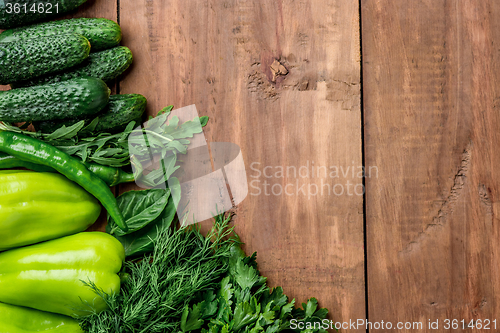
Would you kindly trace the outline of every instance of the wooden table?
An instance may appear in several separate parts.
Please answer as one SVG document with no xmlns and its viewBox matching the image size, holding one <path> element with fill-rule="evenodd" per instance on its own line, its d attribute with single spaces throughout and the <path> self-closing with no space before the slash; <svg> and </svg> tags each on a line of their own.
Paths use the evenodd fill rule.
<svg viewBox="0 0 500 333">
<path fill-rule="evenodd" d="M 123 44 L 134 52 L 134 65 L 117 84 L 118 93 L 141 93 L 148 98 L 148 114 L 153 114 L 166 105 L 184 106 L 195 104 L 200 114 L 211 117 L 205 133 L 209 142 L 233 142 L 241 146 L 251 187 L 248 197 L 237 207 L 234 221 L 248 253 L 257 251 L 260 270 L 272 286 L 283 285 L 285 292 L 300 303 L 313 296 L 330 311 L 330 318 L 336 322 L 349 322 L 368 317 L 369 322 L 413 323 L 397 332 L 445 332 L 446 320 L 492 320 L 489 332 L 500 332 L 499 274 L 500 254 L 499 238 L 500 154 L 500 3 L 491 1 L 462 1 L 294 0 L 199 0 L 91 0 L 74 16 L 103 17 L 119 21 L 123 30 Z M 366 332 L 365 327 L 350 328 L 342 332 Z M 439 330 L 429 330 L 429 322 L 439 321 Z M 419 331 L 413 322 L 423 323 Z"/>
</svg>

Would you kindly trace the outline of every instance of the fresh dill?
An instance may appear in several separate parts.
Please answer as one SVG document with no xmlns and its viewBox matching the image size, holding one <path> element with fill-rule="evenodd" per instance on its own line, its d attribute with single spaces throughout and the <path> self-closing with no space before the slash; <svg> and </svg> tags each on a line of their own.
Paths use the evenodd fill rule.
<svg viewBox="0 0 500 333">
<path fill-rule="evenodd" d="M 231 217 L 217 216 L 213 227 L 206 237 L 202 235 L 200 231 L 192 226 L 175 229 L 169 228 L 158 231 L 158 236 L 154 242 L 154 251 L 149 255 L 144 256 L 141 260 L 127 261 L 124 266 L 124 273 L 126 277 L 123 282 L 120 293 L 110 295 L 100 290 L 90 281 L 85 282 L 97 295 L 105 300 L 109 307 L 106 311 L 99 313 L 92 313 L 88 316 L 80 318 L 80 322 L 83 329 L 90 333 L 117 333 L 176 332 L 180 330 L 180 319 L 185 307 L 190 303 L 197 294 L 217 289 L 220 282 L 228 269 L 228 260 L 232 246 L 240 242 L 233 232 L 233 227 L 228 226 Z"/>
</svg>

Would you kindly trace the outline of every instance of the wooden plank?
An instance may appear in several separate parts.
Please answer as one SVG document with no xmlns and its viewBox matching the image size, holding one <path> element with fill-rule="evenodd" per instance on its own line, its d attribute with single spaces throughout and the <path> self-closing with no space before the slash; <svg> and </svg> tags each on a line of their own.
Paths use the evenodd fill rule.
<svg viewBox="0 0 500 333">
<path fill-rule="evenodd" d="M 90 17 L 102 18 L 106 18 L 117 22 L 117 1 L 113 0 L 87 0 L 83 5 L 78 8 L 78 10 L 64 17 L 65 18 Z"/>
<path fill-rule="evenodd" d="M 209 142 L 234 142 L 242 148 L 250 183 L 264 191 L 264 180 L 274 186 L 275 194 L 289 183 L 297 193 L 290 195 L 256 195 L 258 191 L 251 186 L 249 196 L 236 209 L 235 223 L 249 253 L 257 250 L 260 269 L 272 286 L 282 285 L 286 293 L 301 302 L 312 296 L 318 297 L 321 306 L 331 309 L 331 318 L 338 321 L 365 317 L 364 286 L 363 211 L 362 196 L 353 194 L 355 184 L 361 184 L 362 180 L 348 170 L 347 175 L 334 178 L 327 176 L 302 178 L 291 173 L 283 178 L 274 174 L 282 167 L 318 167 L 361 167 L 359 12 L 357 1 L 319 0 L 297 1 L 246 0 L 180 1 L 142 1 L 120 0 L 120 16 L 124 35 L 123 44 L 131 48 L 135 58 L 132 70 L 121 82 L 121 93 L 141 93 L 148 97 L 148 111 L 150 115 L 169 104 L 179 107 L 195 104 L 200 114 L 211 118 L 205 134 Z M 345 186 L 344 195 L 327 194 L 326 184 L 322 195 L 305 196 L 308 186 L 321 188 L 322 182 L 336 188 L 337 194 Z M 272 168 L 273 176 L 269 179 L 260 174 L 267 165 Z M 273 72 L 289 73 L 273 78 Z"/>
<path fill-rule="evenodd" d="M 500 175 L 497 167 L 500 162 L 498 97 L 500 93 L 499 55 L 500 29 L 497 18 L 500 13 L 500 4 L 496 2 L 472 1 L 392 1 L 362 0 L 363 74 L 365 117 L 365 148 L 366 164 L 378 166 L 379 177 L 367 179 L 366 206 L 369 321 L 418 321 L 423 323 L 424 331 L 428 331 L 428 320 L 440 322 L 439 332 L 445 332 L 444 320 L 499 319 L 498 291 L 500 284 L 498 234 L 498 199 L 500 188 Z M 421 331 L 410 328 L 399 332 Z"/>
</svg>

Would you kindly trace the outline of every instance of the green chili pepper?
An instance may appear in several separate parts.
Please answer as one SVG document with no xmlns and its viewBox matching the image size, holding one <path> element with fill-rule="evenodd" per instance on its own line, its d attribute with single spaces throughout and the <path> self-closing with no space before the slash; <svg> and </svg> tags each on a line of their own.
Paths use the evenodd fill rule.
<svg viewBox="0 0 500 333">
<path fill-rule="evenodd" d="M 84 162 L 86 167 L 109 186 L 115 186 L 122 183 L 131 182 L 135 181 L 133 173 L 128 173 L 119 168 L 115 168 L 94 163 Z M 10 155 L 0 153 L 0 169 L 8 169 L 22 167 L 39 172 L 58 172 L 54 169 L 43 165 L 25 161 Z"/>
<path fill-rule="evenodd" d="M 122 214 L 117 204 L 116 199 L 106 183 L 89 170 L 81 162 L 47 143 L 41 141 L 37 139 L 13 132 L 0 130 L 0 151 L 6 153 L 22 160 L 50 167 L 78 184 L 99 200 L 119 227 L 126 232 L 128 229 Z"/>
<path fill-rule="evenodd" d="M 9 169 L 13 168 L 22 167 L 35 171 L 40 172 L 54 172 L 54 169 L 46 166 L 33 163 L 21 160 L 12 156 L 6 154 L 0 153 L 0 169 Z"/>
<path fill-rule="evenodd" d="M 109 186 L 114 186 L 122 183 L 131 182 L 135 180 L 133 173 L 128 173 L 119 168 L 115 168 L 94 163 L 84 162 L 84 164 L 89 170 L 95 174 L 101 179 Z"/>
<path fill-rule="evenodd" d="M 0 303 L 0 332 L 17 333 L 39 332 L 50 333 L 85 333 L 80 327 L 78 321 L 69 317 L 57 314 L 21 307 Z"/>
</svg>

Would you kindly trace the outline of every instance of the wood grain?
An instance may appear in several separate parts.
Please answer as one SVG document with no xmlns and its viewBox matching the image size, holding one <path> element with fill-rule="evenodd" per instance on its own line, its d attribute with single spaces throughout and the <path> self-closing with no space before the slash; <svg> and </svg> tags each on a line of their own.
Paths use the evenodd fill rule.
<svg viewBox="0 0 500 333">
<path fill-rule="evenodd" d="M 322 166 L 361 167 L 359 11 L 357 1 L 274 1 L 224 0 L 204 1 L 142 1 L 120 0 L 120 20 L 124 35 L 123 44 L 131 48 L 135 60 L 130 72 L 120 83 L 121 93 L 141 93 L 148 98 L 148 111 L 151 115 L 169 103 L 179 107 L 195 104 L 200 114 L 211 116 L 205 133 L 209 142 L 234 142 L 242 148 L 249 181 L 257 180 L 262 191 L 265 180 L 276 189 L 289 183 L 310 186 L 330 185 L 351 183 L 350 195 L 323 194 L 308 197 L 301 192 L 297 195 L 255 195 L 258 191 L 251 188 L 249 195 L 236 209 L 235 225 L 246 246 L 247 254 L 257 250 L 260 269 L 272 286 L 282 285 L 286 293 L 301 303 L 309 297 L 318 297 L 321 306 L 330 308 L 330 317 L 337 321 L 365 317 L 364 283 L 363 212 L 362 196 L 353 194 L 353 184 L 362 184 L 362 179 L 348 172 L 339 178 L 294 176 L 266 178 L 251 168 L 261 171 L 268 165 L 275 171 L 280 167 Z M 276 61 L 280 63 L 274 67 L 274 82 L 272 64 Z"/>
<path fill-rule="evenodd" d="M 499 314 L 498 290 L 500 285 L 499 269 L 500 251 L 497 242 L 499 234 L 498 205 L 500 185 L 498 166 L 500 162 L 498 100 L 500 27 L 497 18 L 500 13 L 500 3 L 473 1 L 434 1 L 402 2 L 362 0 L 363 74 L 365 117 L 365 148 L 366 164 L 378 166 L 379 178 L 367 179 L 366 211 L 369 320 L 374 321 L 419 321 L 424 323 L 424 330 L 408 329 L 399 332 L 431 331 L 427 328 L 428 320 L 439 320 L 442 326 L 445 319 L 491 319 L 497 319 Z"/>
</svg>

